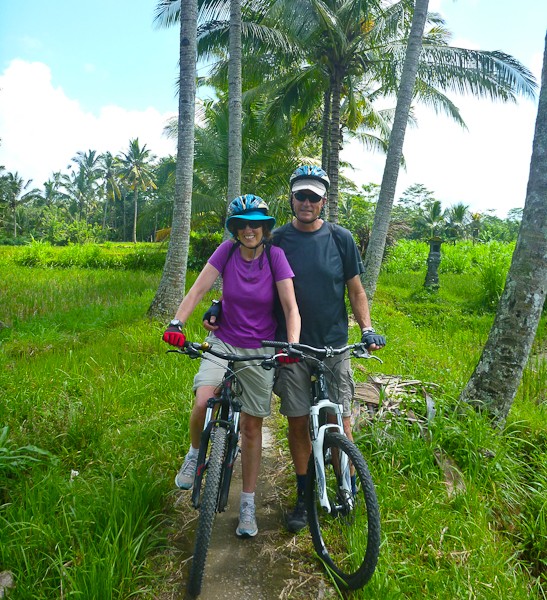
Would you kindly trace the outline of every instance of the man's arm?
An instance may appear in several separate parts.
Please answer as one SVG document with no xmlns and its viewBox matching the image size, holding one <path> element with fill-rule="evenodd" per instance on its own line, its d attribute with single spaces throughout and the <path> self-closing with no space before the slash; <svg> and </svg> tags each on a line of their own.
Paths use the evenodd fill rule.
<svg viewBox="0 0 547 600">
<path fill-rule="evenodd" d="M 355 319 L 359 325 L 361 330 L 367 327 L 371 327 L 371 321 L 368 300 L 366 293 L 362 285 L 359 275 L 357 275 L 347 281 L 346 284 L 351 307 Z"/>
<path fill-rule="evenodd" d="M 362 332 L 362 342 L 365 343 L 368 350 L 373 351 L 380 349 L 385 345 L 385 338 L 375 333 L 371 323 L 370 313 L 367 295 L 361 283 L 359 275 L 355 276 L 346 282 L 350 302 L 354 316 Z"/>
</svg>

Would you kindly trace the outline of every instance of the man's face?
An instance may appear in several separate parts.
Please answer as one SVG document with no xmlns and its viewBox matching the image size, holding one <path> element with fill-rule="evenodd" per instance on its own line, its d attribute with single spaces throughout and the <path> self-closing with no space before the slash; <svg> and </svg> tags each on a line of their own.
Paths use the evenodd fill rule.
<svg viewBox="0 0 547 600">
<path fill-rule="evenodd" d="M 310 190 L 301 190 L 292 193 L 293 207 L 298 220 L 304 223 L 312 223 L 318 218 L 326 201 L 325 199 Z"/>
</svg>

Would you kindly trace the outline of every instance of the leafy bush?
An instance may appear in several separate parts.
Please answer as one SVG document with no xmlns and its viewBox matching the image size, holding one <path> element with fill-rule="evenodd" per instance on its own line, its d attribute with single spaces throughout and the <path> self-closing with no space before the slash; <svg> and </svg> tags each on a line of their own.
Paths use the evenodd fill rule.
<svg viewBox="0 0 547 600">
<path fill-rule="evenodd" d="M 190 235 L 190 248 L 188 260 L 188 269 L 197 271 L 201 271 L 210 256 L 222 241 L 222 232 L 201 234 L 192 231 Z"/>
</svg>

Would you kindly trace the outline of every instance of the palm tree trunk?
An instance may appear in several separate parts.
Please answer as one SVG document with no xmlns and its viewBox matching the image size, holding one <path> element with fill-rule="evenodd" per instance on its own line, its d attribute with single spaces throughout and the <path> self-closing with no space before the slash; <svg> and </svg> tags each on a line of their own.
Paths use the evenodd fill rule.
<svg viewBox="0 0 547 600">
<path fill-rule="evenodd" d="M 171 234 L 166 260 L 159 287 L 148 311 L 149 316 L 166 319 L 174 315 L 184 295 L 186 280 L 187 263 L 189 247 L 194 155 L 194 136 L 197 38 L 197 0 L 181 0 L 180 24 L 179 67 L 180 69 L 179 90 L 178 138 L 175 193 Z"/>
<path fill-rule="evenodd" d="M 343 76 L 339 71 L 333 74 L 331 87 L 332 91 L 331 104 L 329 159 L 329 168 L 328 173 L 330 180 L 328 199 L 329 214 L 327 219 L 334 223 L 338 223 L 338 192 L 340 144 L 341 140 L 340 123 L 341 87 Z"/>
<path fill-rule="evenodd" d="M 242 61 L 241 34 L 242 25 L 241 6 L 241 0 L 230 0 L 229 56 L 228 70 L 229 118 L 228 165 L 227 205 L 241 193 L 242 149 Z"/>
<path fill-rule="evenodd" d="M 323 107 L 322 132 L 322 167 L 327 173 L 329 169 L 330 145 L 330 141 L 329 130 L 331 114 L 331 91 L 330 88 L 324 93 Z"/>
<path fill-rule="evenodd" d="M 372 230 L 364 262 L 365 271 L 363 281 L 370 303 L 374 295 L 381 266 L 395 193 L 399 170 L 403 151 L 404 140 L 419 62 L 419 57 L 422 45 L 422 39 L 426 21 L 429 0 L 416 0 L 403 68 L 397 97 L 397 101 L 381 187 Z"/>
<path fill-rule="evenodd" d="M 477 408 L 486 410 L 497 425 L 503 425 L 513 403 L 535 336 L 545 301 L 547 289 L 547 75 L 547 39 L 546 35 L 541 86 L 526 199 L 517 242 L 509 272 L 493 325 L 479 362 L 461 395 L 461 399 Z"/>
<path fill-rule="evenodd" d="M 138 201 L 138 185 L 136 185 L 134 189 L 134 208 L 133 229 L 132 238 L 133 244 L 137 242 L 136 236 L 137 224 Z"/>
</svg>

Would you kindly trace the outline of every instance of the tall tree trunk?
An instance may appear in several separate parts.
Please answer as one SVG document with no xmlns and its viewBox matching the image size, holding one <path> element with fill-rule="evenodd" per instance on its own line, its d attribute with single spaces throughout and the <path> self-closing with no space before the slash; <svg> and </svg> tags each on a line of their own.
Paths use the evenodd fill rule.
<svg viewBox="0 0 547 600">
<path fill-rule="evenodd" d="M 336 71 L 332 78 L 331 88 L 332 92 L 331 99 L 330 142 L 329 149 L 330 154 L 328 174 L 330 179 L 330 184 L 328 196 L 328 207 L 329 209 L 328 220 L 334 223 L 338 223 L 338 188 L 341 138 L 340 125 L 341 88 L 343 75 L 340 71 Z"/>
<path fill-rule="evenodd" d="M 479 362 L 461 395 L 461 399 L 477 408 L 486 410 L 497 425 L 503 425 L 513 403 L 535 336 L 545 301 L 547 289 L 547 38 L 546 34 L 541 86 L 526 199 L 518 237 L 509 272 L 493 325 Z"/>
<path fill-rule="evenodd" d="M 191 206 L 193 179 L 196 73 L 197 39 L 197 0 L 181 0 L 180 24 L 179 93 L 178 137 L 174 206 L 170 241 L 160 284 L 148 312 L 151 317 L 168 318 L 174 315 L 185 293 L 185 288 L 190 232 Z"/>
<path fill-rule="evenodd" d="M 429 0 L 416 0 L 403 68 L 397 97 L 397 101 L 381 187 L 372 230 L 365 257 L 363 282 L 370 302 L 374 295 L 380 271 L 387 235 L 402 155 L 407 123 L 412 100 L 427 14 Z"/>
<path fill-rule="evenodd" d="M 242 149 L 242 59 L 241 36 L 242 23 L 241 10 L 241 0 L 230 0 L 229 56 L 228 71 L 229 132 L 228 147 L 228 173 L 227 204 L 241 193 Z"/>
<path fill-rule="evenodd" d="M 328 173 L 329 169 L 330 145 L 330 131 L 329 131 L 331 112 L 331 92 L 330 88 L 324 93 L 323 108 L 322 131 L 322 158 L 321 165 L 324 171 Z"/>
<path fill-rule="evenodd" d="M 134 191 L 134 205 L 133 228 L 132 239 L 133 243 L 137 242 L 136 236 L 137 226 L 138 200 L 138 185 L 136 185 Z"/>
</svg>

